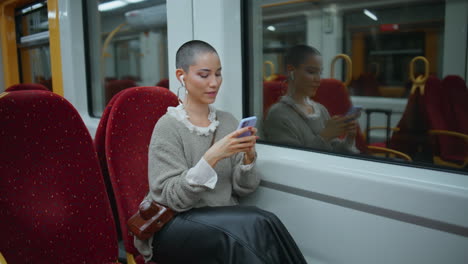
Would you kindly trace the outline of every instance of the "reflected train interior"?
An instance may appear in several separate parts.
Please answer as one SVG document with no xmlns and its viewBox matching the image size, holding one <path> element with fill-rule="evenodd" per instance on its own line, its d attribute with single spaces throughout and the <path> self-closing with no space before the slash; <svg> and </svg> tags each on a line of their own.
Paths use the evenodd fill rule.
<svg viewBox="0 0 468 264">
<path fill-rule="evenodd" d="M 192 39 L 204 40 L 215 46 L 221 60 L 223 83 L 213 106 L 232 113 L 238 120 L 256 115 L 258 132 L 256 169 L 262 178 L 259 190 L 240 202 L 274 212 L 285 224 L 309 263 L 468 263 L 468 41 L 468 0 L 363 0 L 355 1 L 333 0 L 177 0 L 5 0 L 0 3 L 0 146 L 0 228 L 6 231 L 0 245 L 0 263 L 144 263 L 143 258 L 133 245 L 133 237 L 127 229 L 126 222 L 147 192 L 147 154 L 152 128 L 169 105 L 175 105 L 184 92 L 175 76 L 175 53 L 181 44 Z M 330 117 L 342 117 L 342 127 L 357 126 L 329 137 Z M 292 63 L 293 49 L 298 44 L 315 48 L 320 54 L 303 53 L 296 64 Z M 343 120 L 356 105 L 361 109 L 355 120 Z M 320 85 L 314 90 L 312 79 Z"/>
</svg>

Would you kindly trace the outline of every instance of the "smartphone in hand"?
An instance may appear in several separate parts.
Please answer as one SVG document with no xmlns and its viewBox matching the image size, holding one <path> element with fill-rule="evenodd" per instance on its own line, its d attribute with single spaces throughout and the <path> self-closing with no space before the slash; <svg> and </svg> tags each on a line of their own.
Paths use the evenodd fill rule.
<svg viewBox="0 0 468 264">
<path fill-rule="evenodd" d="M 245 127 L 254 127 L 256 124 L 257 119 L 256 116 L 252 116 L 252 117 L 243 118 L 240 122 L 238 127 L 237 130 L 238 130 Z M 237 137 L 241 138 L 240 137 L 250 136 L 252 132 L 248 131 Z"/>
<path fill-rule="evenodd" d="M 353 118 L 348 120 L 348 122 L 356 119 L 359 117 L 363 108 L 362 106 L 352 106 L 345 115 L 346 116 L 356 116 L 354 117 Z"/>
</svg>

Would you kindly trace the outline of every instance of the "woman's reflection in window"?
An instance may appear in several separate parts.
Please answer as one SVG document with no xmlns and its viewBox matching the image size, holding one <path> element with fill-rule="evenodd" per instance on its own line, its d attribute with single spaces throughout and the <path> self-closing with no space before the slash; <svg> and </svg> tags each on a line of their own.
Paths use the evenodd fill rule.
<svg viewBox="0 0 468 264">
<path fill-rule="evenodd" d="M 355 148 L 356 126 L 355 116 L 336 116 L 330 117 L 329 113 L 325 107 L 311 99 L 319 89 L 322 69 L 322 58 L 320 52 L 315 48 L 305 45 L 298 45 L 289 49 L 286 55 L 286 67 L 288 74 L 288 93 L 279 100 L 279 102 L 273 105 L 268 112 L 264 125 L 264 134 L 267 140 L 276 143 L 313 148 L 323 150 L 340 152 L 345 153 L 356 153 L 359 151 Z M 343 139 L 339 138 L 344 135 Z"/>
</svg>

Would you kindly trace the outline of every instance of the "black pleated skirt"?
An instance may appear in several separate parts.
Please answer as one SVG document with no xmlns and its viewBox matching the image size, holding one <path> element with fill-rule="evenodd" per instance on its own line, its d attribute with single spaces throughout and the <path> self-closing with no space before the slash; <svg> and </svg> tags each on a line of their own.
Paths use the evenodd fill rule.
<svg viewBox="0 0 468 264">
<path fill-rule="evenodd" d="M 207 207 L 190 210 L 179 214 L 162 228 L 154 237 L 153 244 L 153 260 L 160 264 L 267 264 L 300 264 L 307 263 L 290 234 L 278 218 L 272 213 L 251 206 L 228 206 L 224 207 Z"/>
</svg>

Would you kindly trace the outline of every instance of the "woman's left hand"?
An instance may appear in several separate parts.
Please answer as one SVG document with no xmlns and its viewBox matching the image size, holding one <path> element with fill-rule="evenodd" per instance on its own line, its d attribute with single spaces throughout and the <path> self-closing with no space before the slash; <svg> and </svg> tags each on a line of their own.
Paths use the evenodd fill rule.
<svg viewBox="0 0 468 264">
<path fill-rule="evenodd" d="M 245 165 L 250 164 L 255 160 L 256 151 L 255 150 L 255 144 L 254 146 L 249 149 L 249 150 L 245 152 L 244 159 L 244 163 Z M 258 130 L 254 127 L 252 127 L 251 134 L 251 136 L 256 136 Z M 258 137 L 257 138 L 258 140 Z"/>
</svg>

